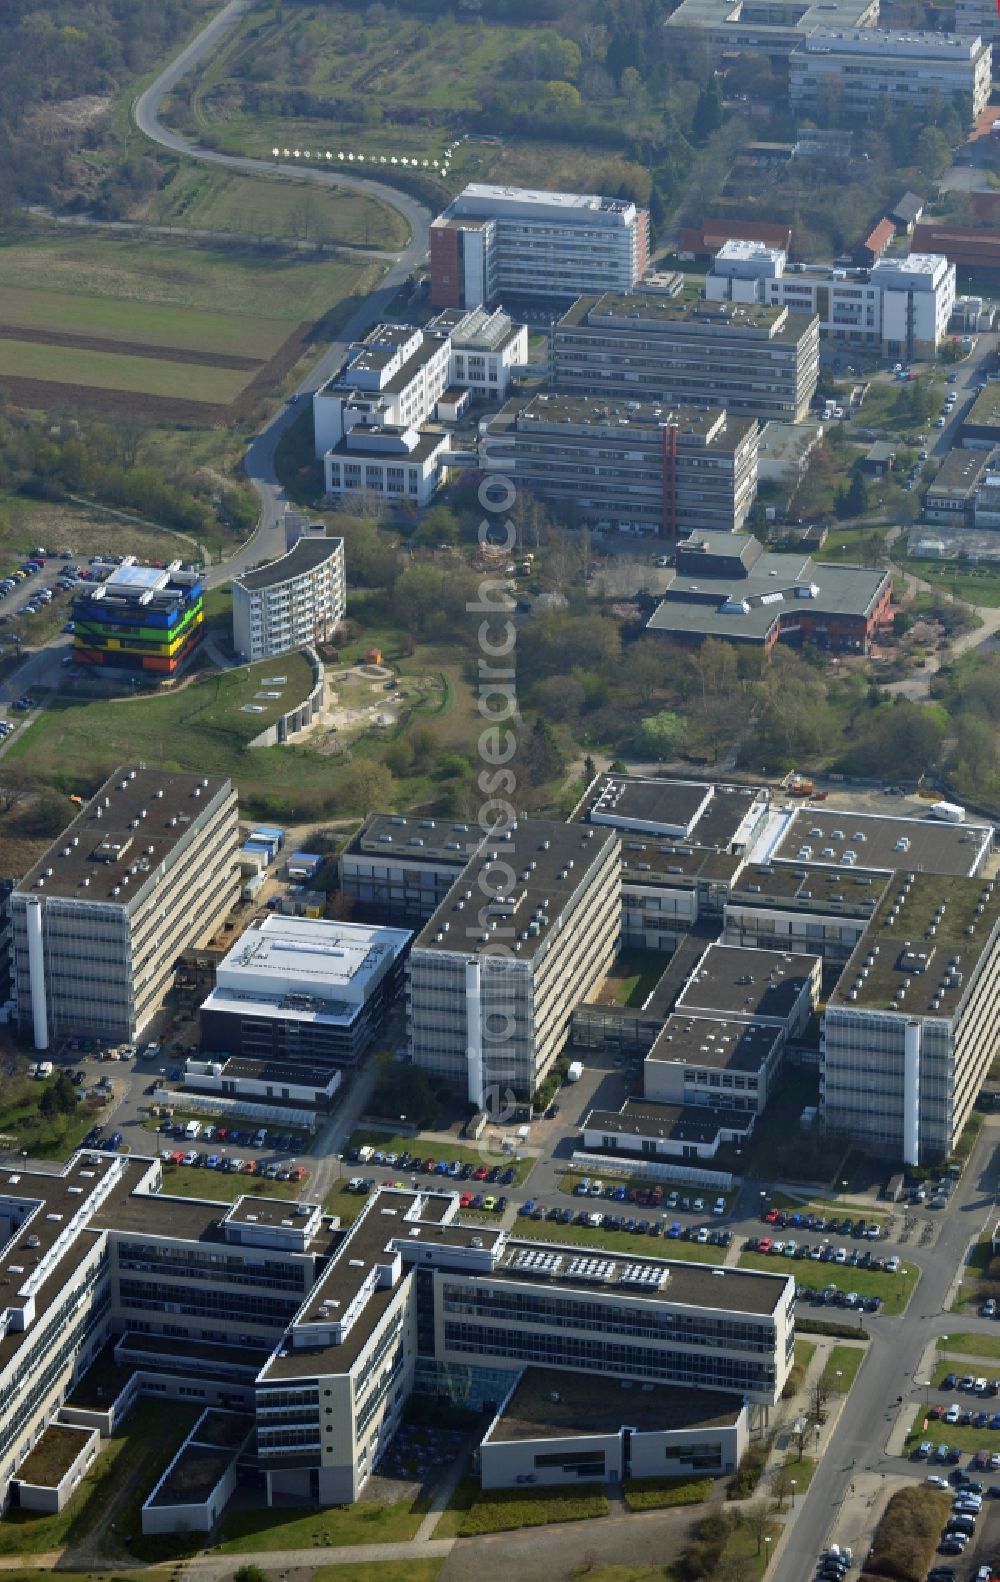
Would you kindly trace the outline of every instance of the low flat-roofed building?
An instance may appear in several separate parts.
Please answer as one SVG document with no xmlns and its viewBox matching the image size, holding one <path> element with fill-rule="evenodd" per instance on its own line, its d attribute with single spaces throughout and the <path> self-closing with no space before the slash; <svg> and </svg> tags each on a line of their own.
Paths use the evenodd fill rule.
<svg viewBox="0 0 1000 1582">
<path fill-rule="evenodd" d="M 1000 381 L 992 381 L 981 391 L 962 420 L 960 429 L 962 445 L 970 448 L 991 450 L 1000 445 Z"/>
<path fill-rule="evenodd" d="M 828 1129 L 911 1165 L 942 1160 L 954 1150 L 1000 1042 L 1000 889 L 992 881 L 916 871 L 897 873 L 884 892 L 879 908 L 826 1003 L 821 1052 L 821 1115 Z"/>
<path fill-rule="evenodd" d="M 401 992 L 404 963 L 412 935 L 405 930 L 272 914 L 243 934 L 216 968 L 215 986 L 201 1007 L 202 1047 L 276 1063 L 353 1065 L 371 1043 L 391 1002 Z"/>
<path fill-rule="evenodd" d="M 702 916 L 721 916 L 726 896 L 746 852 L 765 825 L 770 793 L 760 788 L 603 774 L 596 777 L 571 817 L 582 821 L 616 828 L 621 832 L 622 944 L 655 950 L 674 950 L 685 933 Z"/>
<path fill-rule="evenodd" d="M 582 1122 L 584 1149 L 652 1160 L 670 1160 L 693 1164 L 713 1161 L 724 1145 L 742 1146 L 751 1135 L 757 1114 L 750 1110 L 707 1105 L 673 1105 L 642 1097 L 627 1099 L 619 1111 L 593 1109 L 585 1116 Z"/>
<path fill-rule="evenodd" d="M 437 817 L 370 813 L 338 858 L 340 888 L 343 894 L 356 904 L 361 915 L 414 927 L 430 918 L 485 837 L 481 825 Z"/>
<path fill-rule="evenodd" d="M 888 617 L 891 600 L 891 575 L 886 571 L 814 561 L 809 555 L 767 552 L 754 537 L 700 532 L 678 545 L 677 563 L 663 597 L 647 624 L 647 631 L 686 645 L 699 644 L 707 637 L 760 648 L 766 656 L 780 639 L 798 643 L 811 641 L 829 650 L 866 653 L 881 621 Z"/>
<path fill-rule="evenodd" d="M 924 516 L 927 521 L 950 524 L 973 526 L 976 490 L 993 462 L 992 453 L 978 449 L 955 448 L 946 455 L 926 492 L 924 506 Z"/>
<path fill-rule="evenodd" d="M 206 945 L 239 899 L 237 855 L 238 821 L 236 792 L 228 778 L 141 767 L 118 769 L 76 815 L 9 896 L 13 973 L 18 1023 L 40 1049 L 68 1037 L 89 1036 L 116 1042 L 133 1042 L 159 1010 L 174 980 L 175 963 L 186 949 Z"/>
<path fill-rule="evenodd" d="M 760 484 L 769 484 L 794 490 L 807 471 L 810 459 L 823 437 L 823 425 L 816 422 L 801 422 L 793 423 L 772 419 L 763 425 L 758 440 L 758 480 Z"/>
<path fill-rule="evenodd" d="M 525 1370 L 485 1434 L 479 1449 L 481 1483 L 484 1490 L 533 1483 L 544 1485 L 574 1483 L 588 1479 L 619 1483 L 626 1478 L 705 1475 L 722 1476 L 735 1471 L 749 1442 L 747 1407 L 730 1395 L 709 1391 L 694 1392 L 647 1384 L 638 1389 L 627 1379 L 596 1393 L 590 1377 L 531 1366 Z"/>
<path fill-rule="evenodd" d="M 869 28 L 878 22 L 880 0 L 776 0 L 764 6 L 755 5 L 751 0 L 683 0 L 664 23 L 669 35 L 675 31 L 703 41 L 713 55 L 752 51 L 763 53 L 776 65 L 785 64 L 791 52 L 802 40 L 819 27 L 839 26 Z"/>
<path fill-rule="evenodd" d="M 236 1099 L 271 1099 L 283 1104 L 325 1105 L 331 1101 L 341 1083 L 341 1071 L 327 1067 L 309 1067 L 299 1062 L 293 1066 L 285 1062 L 226 1055 L 216 1060 L 189 1058 L 182 1069 L 184 1088 L 201 1093 L 216 1093 Z"/>
<path fill-rule="evenodd" d="M 821 961 L 815 954 L 800 955 L 780 951 L 736 947 L 715 943 L 704 952 L 676 1001 L 676 1011 L 696 1015 L 720 1015 L 727 1018 L 770 1024 L 781 1029 L 786 1038 L 801 1034 L 818 1002 L 821 985 Z"/>
<path fill-rule="evenodd" d="M 884 870 L 828 867 L 819 864 L 746 863 L 733 882 L 724 905 L 724 942 L 728 945 L 819 954 L 828 967 L 846 962 L 875 911 L 889 877 Z"/>
<path fill-rule="evenodd" d="M 958 225 L 933 221 L 924 221 L 914 226 L 911 244 L 914 250 L 931 251 L 943 254 L 967 278 L 971 273 L 986 280 L 995 279 L 1000 268 L 1000 233 L 995 229 Z"/>
<path fill-rule="evenodd" d="M 932 817 L 909 818 L 811 806 L 794 810 L 789 816 L 786 830 L 771 847 L 771 859 L 820 866 L 828 864 L 848 873 L 858 870 L 911 870 L 957 876 L 974 876 L 981 871 L 992 849 L 993 826 L 968 823 L 952 824 Z"/>
<path fill-rule="evenodd" d="M 464 1089 L 476 1108 L 483 1108 L 483 1094 L 497 1084 L 527 1098 L 544 1078 L 567 1041 L 572 1007 L 599 986 L 608 972 L 617 947 L 620 928 L 620 848 L 615 830 L 528 818 L 485 838 L 416 940 L 408 962 L 408 1027 L 412 1060 L 430 1073 Z"/>
<path fill-rule="evenodd" d="M 668 1018 L 643 1064 L 644 1099 L 681 1106 L 704 1105 L 763 1113 L 780 1067 L 784 1041 L 782 1030 L 771 1021 L 752 1021 L 706 1016 L 692 1016 L 677 1011 Z"/>
</svg>

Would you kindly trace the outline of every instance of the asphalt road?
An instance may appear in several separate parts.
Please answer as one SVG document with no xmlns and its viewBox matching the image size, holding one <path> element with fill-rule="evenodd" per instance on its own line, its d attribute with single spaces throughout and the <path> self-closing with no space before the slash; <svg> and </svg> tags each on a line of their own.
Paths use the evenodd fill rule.
<svg viewBox="0 0 1000 1582">
<path fill-rule="evenodd" d="M 330 345 L 299 385 L 295 395 L 305 398 L 322 385 L 340 368 L 349 346 L 384 316 L 388 305 L 402 283 L 427 257 L 430 211 L 416 199 L 375 180 L 246 156 L 236 156 L 201 147 L 161 123 L 160 114 L 163 102 L 180 80 L 212 53 L 250 7 L 250 0 L 230 0 L 133 104 L 135 125 L 151 140 L 178 154 L 238 172 L 283 177 L 328 188 L 350 188 L 386 203 L 402 215 L 410 229 L 410 242 L 392 263 L 381 286 L 369 295 L 343 328 L 342 338 Z M 301 409 L 293 403 L 281 410 L 251 443 L 243 467 L 261 500 L 261 518 L 256 532 L 227 562 L 206 572 L 208 586 L 221 584 L 251 566 L 275 557 L 285 549 L 280 525 L 286 500 L 275 473 L 274 459 L 277 442 Z"/>
<path fill-rule="evenodd" d="M 872 1340 L 862 1385 L 850 1392 L 828 1450 L 818 1466 L 801 1509 L 775 1567 L 771 1582 L 809 1582 L 820 1549 L 835 1537 L 836 1521 L 846 1502 L 853 1477 L 862 1469 L 910 1474 L 922 1482 L 926 1469 L 886 1454 L 885 1447 L 896 1416 L 896 1397 L 911 1399 L 915 1407 L 925 1396 L 915 1384 L 923 1351 L 932 1337 L 953 1331 L 958 1320 L 946 1311 L 951 1285 L 971 1243 L 994 1214 L 999 1178 L 995 1130 L 988 1123 L 949 1207 L 943 1214 L 936 1244 L 906 1258 L 921 1265 L 921 1278 L 907 1311 L 898 1317 L 881 1316 L 870 1324 Z M 960 1327 L 996 1334 L 996 1323 L 963 1313 Z"/>
</svg>

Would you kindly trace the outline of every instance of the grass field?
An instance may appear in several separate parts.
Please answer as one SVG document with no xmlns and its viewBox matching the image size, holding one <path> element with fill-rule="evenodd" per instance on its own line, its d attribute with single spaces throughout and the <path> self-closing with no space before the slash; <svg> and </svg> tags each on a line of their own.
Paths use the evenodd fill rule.
<svg viewBox="0 0 1000 1582">
<path fill-rule="evenodd" d="M 81 238 L 49 237 L 0 245 L 0 323 L 65 330 L 163 345 L 265 357 L 278 348 L 292 323 L 320 318 L 336 299 L 349 293 L 358 271 L 353 265 L 322 259 L 277 257 L 176 243 L 89 236 Z M 8 317 L 7 301 L 18 311 L 21 317 Z"/>
<path fill-rule="evenodd" d="M 887 1315 L 903 1312 L 917 1282 L 918 1272 L 915 1268 L 903 1266 L 896 1274 L 829 1263 L 818 1264 L 746 1251 L 740 1255 L 739 1266 L 764 1270 L 773 1273 L 792 1274 L 798 1279 L 817 1286 L 836 1285 L 840 1290 L 857 1292 L 861 1296 L 880 1296 L 883 1302 L 883 1310 Z M 817 1317 L 830 1316 L 849 1324 L 855 1316 L 850 1309 L 836 1309 L 828 1315 L 825 1309 L 816 1309 Z"/>
<path fill-rule="evenodd" d="M 602 1003 L 610 1003 L 630 1007 L 642 1007 L 665 970 L 666 958 L 660 953 L 636 949 L 624 949 L 618 954 L 599 997 Z"/>
<path fill-rule="evenodd" d="M 0 377 L 42 380 L 58 384 L 77 385 L 178 399 L 195 399 L 213 404 L 228 404 L 249 381 L 252 371 L 224 369 L 201 364 L 180 363 L 161 358 L 0 338 Z"/>
<path fill-rule="evenodd" d="M 950 1356 L 963 1355 L 1000 1360 L 1000 1335 L 978 1334 L 966 1332 L 959 1332 L 941 1337 L 938 1342 L 938 1350 Z"/>
<path fill-rule="evenodd" d="M 720 1265 L 725 1260 L 725 1249 L 683 1240 L 674 1240 L 592 1228 L 575 1224 L 564 1225 L 517 1216 L 513 1233 L 529 1239 L 549 1241 L 644 1256 Z"/>
<path fill-rule="evenodd" d="M 391 250 L 404 248 L 409 237 L 403 216 L 387 205 L 354 191 L 319 188 L 314 184 L 233 174 L 209 167 L 181 163 L 171 180 L 133 216 L 157 224 L 227 232 L 259 238 L 280 238 Z"/>
<path fill-rule="evenodd" d="M 233 1511 L 223 1517 L 217 1548 L 221 1553 L 263 1553 L 276 1550 L 408 1541 L 414 1537 L 425 1510 L 418 1500 L 403 1500 L 395 1503 L 360 1502 L 350 1506 L 306 1511 L 281 1508 Z"/>
<path fill-rule="evenodd" d="M 464 1478 L 460 1482 L 448 1506 L 435 1527 L 434 1538 L 467 1537 L 520 1528 L 587 1519 L 608 1515 L 608 1500 L 600 1487 L 576 1487 L 537 1489 L 503 1489 L 483 1491 L 476 1478 Z"/>
<path fill-rule="evenodd" d="M 243 1194 L 285 1200 L 292 1200 L 308 1193 L 308 1178 L 300 1183 L 276 1181 L 263 1176 L 227 1172 L 202 1168 L 177 1166 L 163 1160 L 163 1183 L 162 1190 L 165 1195 L 231 1203 Z"/>
<path fill-rule="evenodd" d="M 965 1452 L 974 1452 L 981 1449 L 992 1452 L 1000 1450 L 1000 1433 L 987 1428 L 979 1429 L 973 1427 L 948 1424 L 927 1417 L 925 1405 L 921 1405 L 916 1412 L 911 1429 L 906 1440 L 906 1454 L 910 1454 L 919 1442 L 927 1441 L 935 1445 L 942 1443 Z M 983 1409 L 990 1405 L 992 1414 L 993 1401 L 983 1402 Z"/>
<path fill-rule="evenodd" d="M 1000 606 L 1000 568 L 989 565 L 970 567 L 952 563 L 906 556 L 899 559 L 899 564 L 914 574 L 940 588 L 945 592 L 969 603 L 994 608 Z"/>
<path fill-rule="evenodd" d="M 369 1145 L 384 1152 L 409 1152 L 425 1159 L 429 1158 L 488 1166 L 501 1165 L 503 1169 L 511 1168 L 515 1169 L 515 1184 L 522 1184 L 536 1161 L 533 1155 L 515 1160 L 514 1156 L 499 1155 L 473 1144 L 452 1144 L 399 1134 L 392 1135 L 372 1129 L 360 1128 L 352 1134 L 345 1147 L 345 1156 L 348 1149 Z M 352 1164 L 349 1172 L 364 1174 L 365 1165 Z M 439 1184 L 446 1179 L 451 1186 L 451 1178 L 427 1177 Z M 473 1188 L 471 1183 L 461 1182 L 460 1189 Z M 498 1187 L 498 1191 L 507 1191 L 505 1187 Z"/>
<path fill-rule="evenodd" d="M 866 1354 L 866 1349 L 860 1345 L 835 1345 L 831 1351 L 821 1377 L 822 1384 L 831 1393 L 849 1393 L 853 1385 Z"/>
<path fill-rule="evenodd" d="M 402 1561 L 354 1562 L 327 1567 L 321 1566 L 312 1572 L 312 1582 L 435 1582 L 444 1564 L 444 1559 L 411 1559 Z"/>
</svg>

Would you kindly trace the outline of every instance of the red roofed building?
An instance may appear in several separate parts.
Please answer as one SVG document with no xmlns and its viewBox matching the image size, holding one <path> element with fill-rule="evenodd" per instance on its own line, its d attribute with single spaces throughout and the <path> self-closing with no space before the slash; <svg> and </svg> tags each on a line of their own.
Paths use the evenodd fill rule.
<svg viewBox="0 0 1000 1582">
<path fill-rule="evenodd" d="M 1000 272 L 1000 231 L 970 229 L 943 224 L 921 223 L 914 228 L 911 244 L 911 253 L 941 253 L 959 269 L 975 271 L 979 273 Z"/>
<path fill-rule="evenodd" d="M 791 227 L 781 224 L 755 221 L 734 216 L 723 219 L 706 220 L 698 227 L 680 229 L 678 251 L 682 255 L 688 254 L 695 258 L 712 258 L 727 240 L 758 242 L 770 248 L 778 248 L 789 251 L 791 243 Z"/>
<path fill-rule="evenodd" d="M 895 226 L 891 219 L 883 218 L 876 224 L 857 249 L 858 262 L 864 266 L 871 267 L 882 257 L 895 236 Z"/>
</svg>

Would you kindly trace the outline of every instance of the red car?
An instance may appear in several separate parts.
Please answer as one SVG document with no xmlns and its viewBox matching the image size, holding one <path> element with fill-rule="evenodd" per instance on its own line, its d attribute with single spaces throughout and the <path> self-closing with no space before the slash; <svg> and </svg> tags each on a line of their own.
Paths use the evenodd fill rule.
<svg viewBox="0 0 1000 1582">
<path fill-rule="evenodd" d="M 228 1128 L 224 1126 L 216 1128 L 215 1137 L 215 1141 L 225 1141 L 229 1135 Z"/>
<path fill-rule="evenodd" d="M 765 1237 L 760 1240 L 758 1247 L 758 1251 L 762 1253 L 770 1253 L 772 1249 L 773 1244 L 770 1238 Z"/>
<path fill-rule="evenodd" d="M 481 1182 L 487 1180 L 489 1173 L 488 1168 L 484 1165 L 477 1168 L 472 1178 Z"/>
<path fill-rule="evenodd" d="M 295 1166 L 290 1173 L 290 1179 L 294 1182 L 303 1182 L 306 1178 L 307 1172 L 305 1168 L 301 1166 Z M 402 1182 L 396 1182 L 395 1186 L 403 1186 Z"/>
<path fill-rule="evenodd" d="M 779 1214 L 779 1210 L 771 1208 L 765 1215 L 765 1223 L 774 1224 L 777 1222 Z"/>
<path fill-rule="evenodd" d="M 469 1208 L 471 1206 L 473 1199 L 473 1193 L 466 1191 L 460 1195 L 460 1208 L 465 1209 Z"/>
<path fill-rule="evenodd" d="M 930 1408 L 927 1414 L 930 1419 L 935 1420 L 939 1420 L 942 1418 L 944 1411 L 944 1407 L 940 1405 L 935 1405 Z"/>
</svg>

